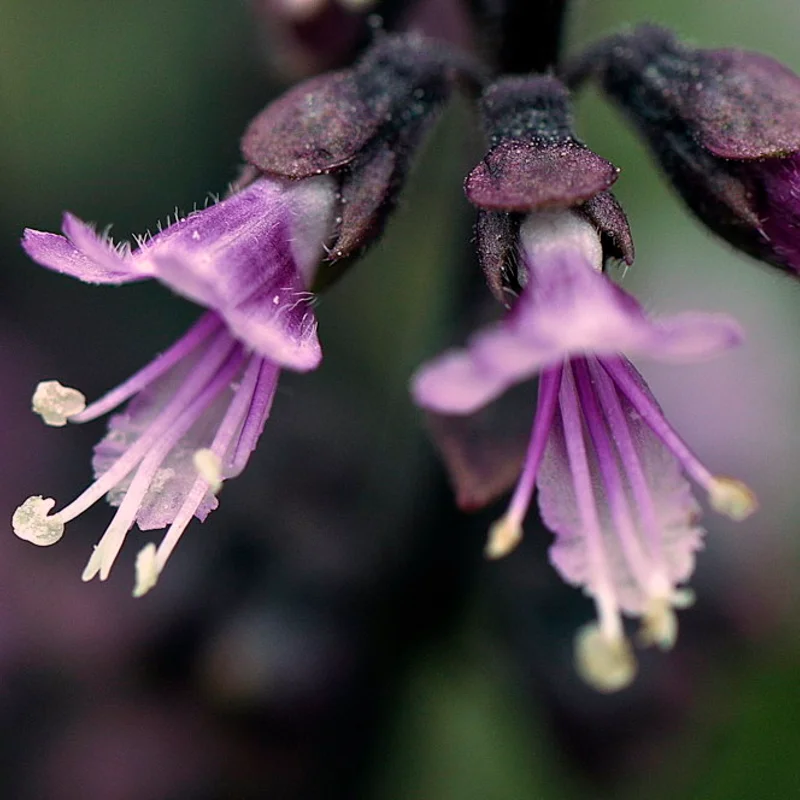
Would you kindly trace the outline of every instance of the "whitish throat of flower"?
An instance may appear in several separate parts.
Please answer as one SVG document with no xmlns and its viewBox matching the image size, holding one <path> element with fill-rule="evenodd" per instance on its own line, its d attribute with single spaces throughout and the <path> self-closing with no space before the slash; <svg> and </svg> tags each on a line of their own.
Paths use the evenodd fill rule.
<svg viewBox="0 0 800 800">
<path fill-rule="evenodd" d="M 758 508 L 754 494 L 740 481 L 711 474 L 670 425 L 633 366 L 621 357 L 575 358 L 541 373 L 538 404 L 523 469 L 505 515 L 491 527 L 485 555 L 500 559 L 519 544 L 535 485 L 545 477 L 545 485 L 540 485 L 540 504 L 545 525 L 557 533 L 551 559 L 568 582 L 582 586 L 595 602 L 598 620 L 577 632 L 574 657 L 579 674 L 596 689 L 610 693 L 626 687 L 636 675 L 636 659 L 623 629 L 623 612 L 641 618 L 640 644 L 670 649 L 678 636 L 675 610 L 692 604 L 693 593 L 676 585 L 689 576 L 702 532 L 695 524 L 698 509 L 678 471 L 677 465 L 707 492 L 712 508 L 736 520 L 743 520 Z M 664 488 L 664 476 L 675 473 Z"/>
<path fill-rule="evenodd" d="M 95 482 L 69 504 L 53 514 L 55 499 L 31 496 L 14 513 L 12 523 L 16 535 L 37 545 L 48 546 L 60 540 L 66 525 L 106 495 L 118 511 L 95 548 L 81 577 L 85 582 L 96 576 L 105 581 L 134 521 L 143 529 L 168 527 L 159 545 L 146 545 L 137 557 L 134 596 L 141 596 L 154 586 L 171 552 L 194 515 L 202 520 L 217 504 L 215 496 L 225 479 L 241 473 L 268 418 L 280 369 L 268 360 L 246 352 L 215 313 L 207 313 L 175 344 L 138 373 L 88 407 L 82 394 L 53 380 L 38 384 L 31 405 L 48 425 L 63 426 L 66 422 L 81 423 L 96 419 L 132 399 L 151 410 L 142 416 L 133 404 L 111 420 L 110 431 L 95 453 Z M 100 451 L 104 446 L 114 454 L 100 462 Z"/>
</svg>

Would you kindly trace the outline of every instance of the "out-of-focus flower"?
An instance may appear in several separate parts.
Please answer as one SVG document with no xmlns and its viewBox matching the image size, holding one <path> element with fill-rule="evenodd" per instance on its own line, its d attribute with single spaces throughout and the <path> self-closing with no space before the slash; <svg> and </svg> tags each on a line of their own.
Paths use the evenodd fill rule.
<svg viewBox="0 0 800 800">
<path fill-rule="evenodd" d="M 87 407 L 82 393 L 51 380 L 38 384 L 32 406 L 49 425 L 88 422 L 131 400 L 125 410 L 111 417 L 108 433 L 96 447 L 93 460 L 96 481 L 71 503 L 54 513 L 55 500 L 38 496 L 29 498 L 14 514 L 13 527 L 18 536 L 39 545 L 51 545 L 62 536 L 65 524 L 105 496 L 118 510 L 83 571 L 83 579 L 106 578 L 133 522 L 145 531 L 170 526 L 158 547 L 150 543 L 138 554 L 135 595 L 142 595 L 154 585 L 176 543 L 193 516 L 202 521 L 219 504 L 215 496 L 223 481 L 242 472 L 268 418 L 281 367 L 303 372 L 314 369 L 322 360 L 309 288 L 332 229 L 335 194 L 332 180 L 324 176 L 293 182 L 261 178 L 228 199 L 179 219 L 155 236 L 140 238 L 135 249 L 126 244 L 116 245 L 70 214 L 64 215 L 63 236 L 27 229 L 22 243 L 29 256 L 42 265 L 89 283 L 119 284 L 154 278 L 208 310 L 183 337 L 138 373 Z"/>
<path fill-rule="evenodd" d="M 602 41 L 582 55 L 571 70 L 574 83 L 594 74 L 607 94 L 620 105 L 649 143 L 654 155 L 687 204 L 702 222 L 737 248 L 796 276 L 800 275 L 800 76 L 764 54 L 734 49 L 700 49 L 680 41 L 667 29 L 646 25 Z"/>
<path fill-rule="evenodd" d="M 506 514 L 492 527 L 486 553 L 493 559 L 507 554 L 517 545 L 536 484 L 543 521 L 557 535 L 550 557 L 567 582 L 582 587 L 596 602 L 599 623 L 585 626 L 576 637 L 576 665 L 583 677 L 603 692 L 623 688 L 634 678 L 636 665 L 622 626 L 622 613 L 642 617 L 641 642 L 671 648 L 678 629 L 673 609 L 691 603 L 691 592 L 678 586 L 689 579 L 703 534 L 695 522 L 699 511 L 682 470 L 707 491 L 713 508 L 739 520 L 756 510 L 755 498 L 741 482 L 711 474 L 668 423 L 640 375 L 620 352 L 670 361 L 700 359 L 738 343 L 741 331 L 730 318 L 689 312 L 666 320 L 649 320 L 635 300 L 602 275 L 603 254 L 600 233 L 584 213 L 568 210 L 531 213 L 520 226 L 517 255 L 525 283 L 507 318 L 473 336 L 466 349 L 448 352 L 423 367 L 412 382 L 416 403 L 437 413 L 466 415 L 478 411 L 514 385 L 540 372 L 539 401 L 523 469 Z"/>
</svg>

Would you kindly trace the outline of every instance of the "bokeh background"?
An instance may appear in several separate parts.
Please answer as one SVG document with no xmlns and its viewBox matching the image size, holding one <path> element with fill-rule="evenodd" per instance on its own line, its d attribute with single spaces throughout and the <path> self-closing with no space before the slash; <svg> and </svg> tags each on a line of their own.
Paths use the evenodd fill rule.
<svg viewBox="0 0 800 800">
<path fill-rule="evenodd" d="M 709 465 L 749 481 L 763 501 L 758 516 L 738 527 L 707 516 L 709 535 L 694 581 L 699 603 L 681 615 L 681 638 L 671 654 L 646 654 L 637 684 L 616 696 L 597 696 L 572 674 L 572 631 L 592 614 L 588 602 L 559 581 L 545 561 L 549 535 L 532 523 L 522 548 L 500 564 L 482 562 L 485 528 L 498 509 L 466 518 L 455 511 L 442 468 L 406 393 L 413 366 L 461 337 L 479 281 L 469 248 L 471 214 L 460 192 L 461 178 L 482 147 L 468 111 L 456 104 L 436 130 L 384 240 L 318 307 L 326 363 L 316 374 L 283 380 L 268 428 L 246 473 L 225 487 L 220 508 L 204 525 L 192 524 L 154 592 L 132 600 L 133 556 L 148 538 L 135 530 L 108 583 L 81 584 L 80 573 L 111 512 L 99 506 L 73 523 L 58 546 L 41 550 L 14 538 L 9 525 L 0 540 L 0 796 L 5 800 L 328 800 L 504 800 L 566 798 L 783 798 L 800 796 L 800 657 L 797 590 L 800 451 L 799 285 L 749 262 L 706 234 L 684 212 L 616 113 L 589 91 L 579 102 L 580 132 L 589 145 L 624 169 L 615 191 L 631 216 L 638 262 L 621 280 L 655 311 L 701 308 L 731 311 L 748 327 L 748 345 L 711 365 L 643 369 L 670 416 Z M 95 398 L 165 348 L 197 314 L 196 309 L 154 284 L 97 289 L 48 273 L 27 261 L 17 245 L 23 226 L 57 230 L 64 208 L 127 237 L 225 190 L 238 171 L 238 136 L 251 116 L 309 62 L 287 45 L 280 5 L 229 0 L 0 0 L 0 520 L 32 493 L 68 500 L 90 480 L 90 451 L 103 425 L 47 430 L 28 409 L 35 382 L 55 377 Z M 766 50 L 800 72 L 800 5 L 789 0 L 669 0 L 573 0 L 568 31 L 569 50 L 625 23 L 655 19 L 700 42 Z M 427 26 L 464 37 L 442 3 L 424 16 Z"/>
</svg>

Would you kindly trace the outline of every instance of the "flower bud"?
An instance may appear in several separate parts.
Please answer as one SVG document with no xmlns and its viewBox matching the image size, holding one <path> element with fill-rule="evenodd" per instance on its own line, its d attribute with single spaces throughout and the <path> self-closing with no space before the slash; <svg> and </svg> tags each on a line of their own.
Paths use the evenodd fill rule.
<svg viewBox="0 0 800 800">
<path fill-rule="evenodd" d="M 699 49 L 679 41 L 670 31 L 654 26 L 642 26 L 603 41 L 582 56 L 573 72 L 574 83 L 594 74 L 607 94 L 620 105 L 648 142 L 657 160 L 689 207 L 703 223 L 734 246 L 759 259 L 795 274 L 800 275 L 800 77 L 767 55 L 735 49 Z"/>
</svg>

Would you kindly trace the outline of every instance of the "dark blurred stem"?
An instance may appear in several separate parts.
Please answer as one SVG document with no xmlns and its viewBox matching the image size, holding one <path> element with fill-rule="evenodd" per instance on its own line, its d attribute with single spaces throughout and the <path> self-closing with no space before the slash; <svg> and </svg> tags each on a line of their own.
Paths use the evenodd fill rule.
<svg viewBox="0 0 800 800">
<path fill-rule="evenodd" d="M 516 73 L 543 72 L 556 67 L 559 59 L 563 35 L 564 22 L 569 0 L 467 0 L 479 31 L 483 31 L 487 55 L 500 73 Z"/>
</svg>

